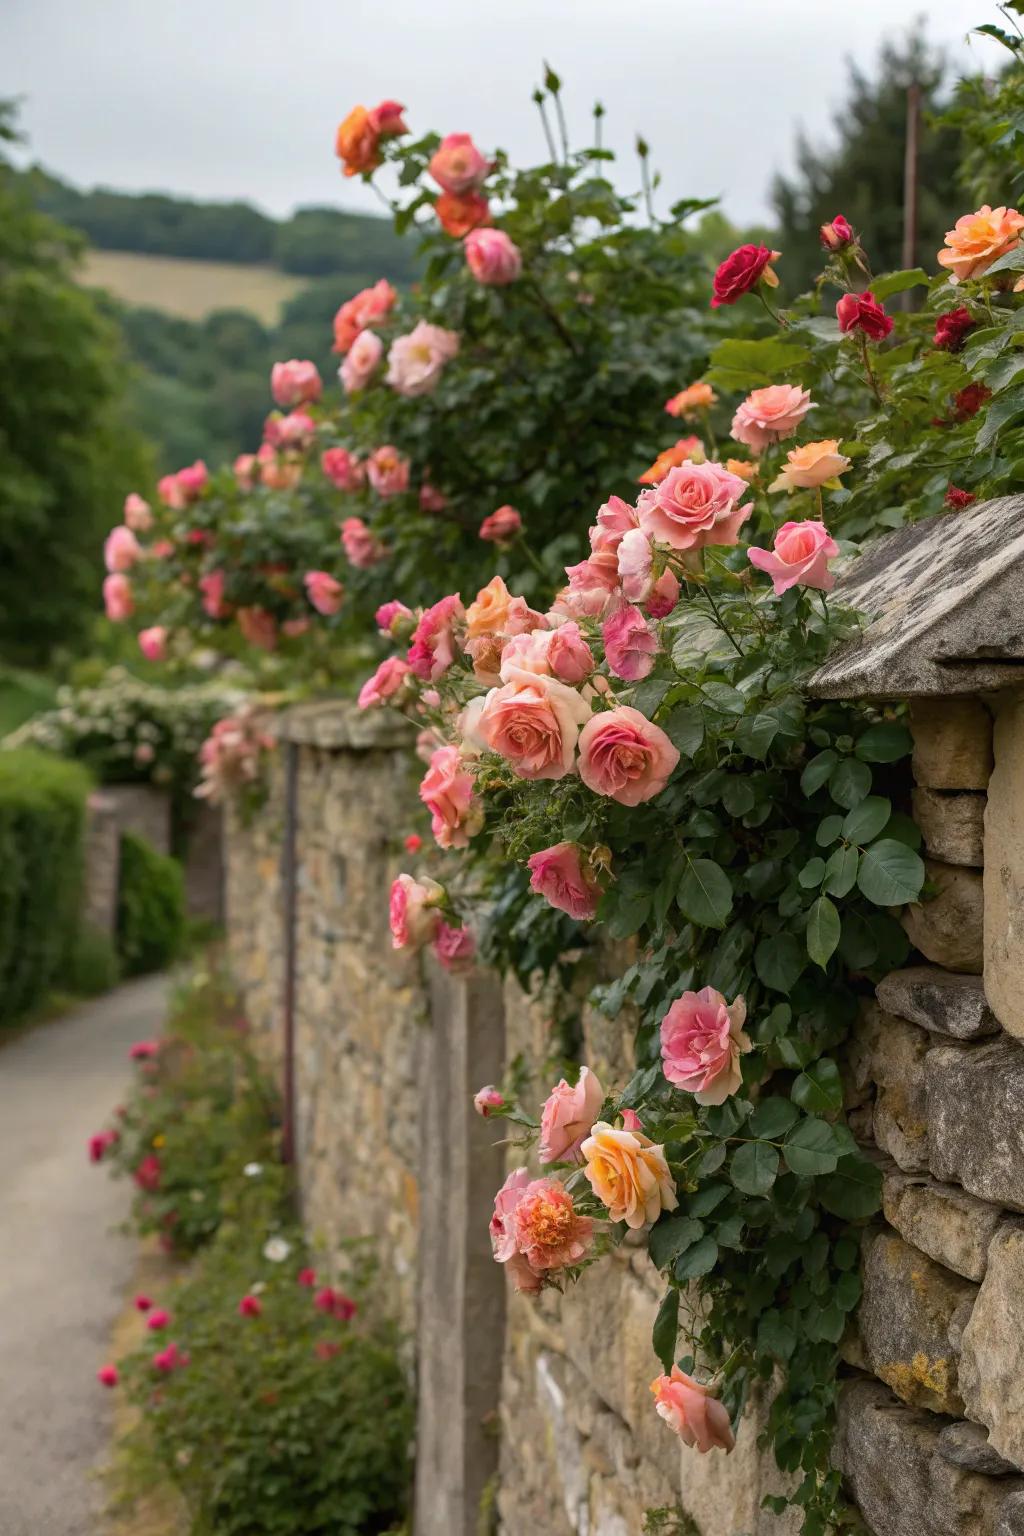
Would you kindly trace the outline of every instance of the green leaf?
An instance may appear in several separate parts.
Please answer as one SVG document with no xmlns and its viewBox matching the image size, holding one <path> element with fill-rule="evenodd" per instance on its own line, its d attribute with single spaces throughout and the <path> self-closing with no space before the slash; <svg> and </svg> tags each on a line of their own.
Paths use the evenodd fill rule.
<svg viewBox="0 0 1024 1536">
<path fill-rule="evenodd" d="M 811 1117 L 805 1117 L 787 1137 L 783 1150 L 786 1162 L 792 1173 L 802 1176 L 811 1176 L 831 1173 L 836 1169 L 838 1159 L 835 1151 L 835 1137 L 831 1127 L 824 1121 Z"/>
<path fill-rule="evenodd" d="M 835 841 L 841 834 L 842 825 L 844 818 L 838 815 L 829 815 L 822 820 L 817 829 L 815 840 L 819 847 L 826 847 Z"/>
<path fill-rule="evenodd" d="M 976 441 L 976 448 L 979 452 L 985 450 L 995 442 L 1001 430 L 1024 415 L 1024 384 L 1005 394 L 988 405 L 984 421 L 979 430 Z"/>
<path fill-rule="evenodd" d="M 842 1086 L 836 1062 L 827 1057 L 823 1057 L 807 1067 L 794 1082 L 791 1092 L 794 1102 L 807 1111 L 813 1113 L 831 1113 L 841 1109 L 843 1100 Z"/>
<path fill-rule="evenodd" d="M 659 678 L 648 678 L 639 682 L 634 688 L 631 702 L 633 707 L 637 709 L 649 719 L 653 719 L 654 714 L 666 695 L 671 685 L 669 681 Z"/>
<path fill-rule="evenodd" d="M 888 722 L 869 727 L 857 740 L 855 750 L 857 757 L 864 761 L 886 763 L 899 760 L 911 752 L 913 744 L 910 732 L 904 724 L 896 722 Z"/>
<path fill-rule="evenodd" d="M 688 1201 L 690 1215 L 701 1217 L 709 1215 L 730 1193 L 730 1186 L 722 1181 L 706 1186 L 693 1194 Z"/>
<path fill-rule="evenodd" d="M 834 1288 L 833 1295 L 836 1304 L 845 1312 L 849 1312 L 858 1304 L 862 1291 L 862 1284 L 859 1275 L 854 1271 L 848 1271 L 840 1276 Z"/>
<path fill-rule="evenodd" d="M 752 388 L 778 382 L 781 374 L 803 370 L 811 358 L 810 350 L 800 345 L 773 337 L 759 340 L 726 339 L 718 344 L 711 353 L 710 365 L 703 375 L 708 381 L 725 389 L 747 392 Z"/>
<path fill-rule="evenodd" d="M 829 895 L 841 898 L 849 894 L 855 885 L 860 856 L 859 850 L 855 847 L 843 846 L 834 851 L 826 863 L 824 876 L 821 885 L 822 890 Z"/>
<path fill-rule="evenodd" d="M 852 809 L 844 819 L 841 834 L 844 839 L 850 843 L 863 844 L 870 842 L 884 829 L 891 815 L 891 802 L 886 798 L 878 796 L 870 796 Z"/>
<path fill-rule="evenodd" d="M 790 1101 L 778 1096 L 771 1096 L 759 1103 L 750 1121 L 750 1130 L 753 1135 L 770 1140 L 779 1138 L 789 1130 L 799 1117 L 797 1110 Z"/>
<path fill-rule="evenodd" d="M 831 1213 L 845 1219 L 852 1220 L 869 1216 L 879 1209 L 881 1202 L 881 1174 L 878 1168 L 859 1154 L 842 1157 L 837 1164 L 835 1171 L 829 1179 L 818 1187 L 818 1195 L 823 1206 Z"/>
<path fill-rule="evenodd" d="M 824 970 L 839 942 L 841 927 L 838 911 L 828 896 L 820 896 L 813 904 L 809 910 L 806 932 L 807 951 L 811 959 Z"/>
<path fill-rule="evenodd" d="M 919 895 L 925 878 L 925 867 L 919 855 L 905 844 L 891 839 L 881 839 L 870 846 L 861 857 L 857 880 L 858 887 L 864 896 L 875 905 L 885 907 L 901 905 L 915 901 Z"/>
<path fill-rule="evenodd" d="M 681 910 L 690 921 L 702 927 L 724 928 L 732 906 L 733 895 L 730 881 L 718 864 L 706 859 L 691 860 L 677 890 L 677 902 Z"/>
<path fill-rule="evenodd" d="M 756 1339 L 758 1353 L 771 1355 L 783 1363 L 789 1360 L 796 1346 L 797 1338 L 793 1329 L 784 1321 L 777 1310 L 771 1309 L 762 1313 L 758 1321 Z"/>
<path fill-rule="evenodd" d="M 809 797 L 825 784 L 838 763 L 838 754 L 830 748 L 818 754 L 807 763 L 801 775 L 800 783 L 803 794 Z"/>
<path fill-rule="evenodd" d="M 743 715 L 746 708 L 746 701 L 743 694 L 737 689 L 726 683 L 718 681 L 711 681 L 703 685 L 702 692 L 708 703 L 721 712 L 737 716 Z"/>
<path fill-rule="evenodd" d="M 666 1372 L 670 1371 L 674 1360 L 676 1342 L 678 1331 L 678 1313 L 680 1294 L 676 1287 L 670 1286 L 661 1303 L 652 1329 L 652 1343 L 655 1354 Z"/>
<path fill-rule="evenodd" d="M 761 713 L 738 721 L 734 735 L 734 739 L 738 748 L 748 756 L 762 761 L 766 759 L 770 747 L 780 729 L 780 722 L 772 715 Z"/>
<path fill-rule="evenodd" d="M 648 1243 L 649 1253 L 657 1268 L 663 1269 L 704 1234 L 704 1223 L 690 1216 L 676 1216 L 660 1220 L 651 1230 Z"/>
<path fill-rule="evenodd" d="M 850 810 L 866 798 L 870 791 L 872 779 L 871 769 L 867 764 L 855 758 L 845 758 L 831 775 L 829 782 L 829 791 L 835 803 Z"/>
<path fill-rule="evenodd" d="M 753 1196 L 763 1196 L 772 1188 L 778 1172 L 779 1154 L 776 1148 L 764 1141 L 755 1141 L 741 1145 L 734 1154 L 730 1166 L 730 1176 L 735 1187 L 744 1193 Z"/>
<path fill-rule="evenodd" d="M 877 958 L 879 950 L 878 941 L 866 919 L 859 912 L 853 911 L 844 913 L 839 949 L 842 958 L 852 970 L 863 970 L 873 965 Z"/>
<path fill-rule="evenodd" d="M 663 724 L 663 728 L 671 741 L 684 757 L 692 758 L 699 749 L 704 739 L 704 723 L 703 712 L 699 706 L 681 705 L 672 710 Z"/>
<path fill-rule="evenodd" d="M 819 886 L 825 874 L 826 868 L 825 861 L 819 856 L 814 856 L 803 866 L 798 875 L 798 883 L 805 889 L 812 889 Z"/>
<path fill-rule="evenodd" d="M 929 275 L 920 267 L 901 270 L 871 278 L 871 291 L 880 302 L 889 297 L 917 286 L 928 286 L 930 282 Z"/>
<path fill-rule="evenodd" d="M 731 777 L 722 792 L 722 803 L 729 814 L 737 819 L 751 810 L 755 802 L 754 790 L 747 779 L 738 777 Z"/>
<path fill-rule="evenodd" d="M 717 1172 L 725 1161 L 726 1153 L 726 1148 L 724 1144 L 718 1143 L 710 1146 L 700 1159 L 695 1170 L 695 1177 L 700 1180 Z"/>
<path fill-rule="evenodd" d="M 758 976 L 764 985 L 772 990 L 788 994 L 798 979 L 806 964 L 806 957 L 802 946 L 794 935 L 783 932 L 760 942 L 755 952 L 755 968 Z"/>
<path fill-rule="evenodd" d="M 714 1267 L 718 1258 L 718 1245 L 715 1239 L 710 1236 L 705 1236 L 692 1246 L 676 1261 L 673 1273 L 678 1281 L 685 1282 L 708 1274 Z"/>
</svg>

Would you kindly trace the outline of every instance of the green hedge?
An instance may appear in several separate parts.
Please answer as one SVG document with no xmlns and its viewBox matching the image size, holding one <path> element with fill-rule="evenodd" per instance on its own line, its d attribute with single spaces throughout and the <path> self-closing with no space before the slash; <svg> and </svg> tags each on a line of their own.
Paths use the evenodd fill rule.
<svg viewBox="0 0 1024 1536">
<path fill-rule="evenodd" d="M 31 750 L 0 752 L 0 1027 L 23 1016 L 64 973 L 77 936 L 81 898 L 85 807 L 92 780 L 83 768 Z"/>
<path fill-rule="evenodd" d="M 143 839 L 126 832 L 121 837 L 118 906 L 117 946 L 124 974 L 135 975 L 160 969 L 180 953 L 185 938 L 186 920 L 183 873 L 178 860 L 157 851 Z"/>
</svg>

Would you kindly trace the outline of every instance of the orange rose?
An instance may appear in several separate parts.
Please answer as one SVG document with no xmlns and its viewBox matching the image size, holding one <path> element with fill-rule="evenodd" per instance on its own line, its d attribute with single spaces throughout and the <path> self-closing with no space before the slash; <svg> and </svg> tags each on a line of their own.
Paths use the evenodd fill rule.
<svg viewBox="0 0 1024 1536">
<path fill-rule="evenodd" d="M 698 381 L 686 387 L 668 401 L 665 407 L 666 412 L 675 417 L 689 417 L 704 409 L 709 408 L 716 403 L 718 398 L 711 386 L 703 381 Z"/>
<path fill-rule="evenodd" d="M 435 212 L 443 230 L 452 237 L 461 239 L 473 230 L 490 222 L 488 199 L 478 192 L 472 190 L 462 195 L 444 191 L 436 200 Z"/>
<path fill-rule="evenodd" d="M 585 1164 L 584 1172 L 596 1196 L 608 1209 L 611 1222 L 624 1221 L 634 1230 L 655 1221 L 663 1210 L 675 1210 L 678 1204 L 674 1183 L 668 1168 L 663 1148 L 641 1133 L 615 1129 L 606 1122 L 597 1122 L 581 1148 Z"/>
<path fill-rule="evenodd" d="M 638 478 L 638 483 L 645 485 L 658 485 L 666 477 L 670 470 L 689 460 L 704 461 L 704 452 L 700 439 L 694 435 L 677 441 L 675 445 L 659 454 L 653 465 Z"/>
<path fill-rule="evenodd" d="M 338 127 L 334 152 L 343 163 L 343 174 L 348 177 L 374 170 L 381 163 L 378 151 L 380 132 L 371 113 L 364 106 L 355 106 Z"/>
<path fill-rule="evenodd" d="M 742 478 L 748 482 L 752 482 L 756 478 L 758 466 L 755 462 L 731 458 L 726 461 L 725 467 L 729 472 Z"/>
<path fill-rule="evenodd" d="M 953 284 L 981 276 L 996 261 L 1017 246 L 1024 223 L 1024 217 L 1016 210 L 1001 206 L 994 209 L 984 204 L 980 209 L 957 220 L 954 229 L 946 233 L 945 243 L 948 248 L 937 253 L 937 262 L 949 270 Z"/>
<path fill-rule="evenodd" d="M 850 467 L 850 460 L 838 452 L 838 440 L 824 440 L 806 444 L 789 452 L 784 467 L 769 487 L 769 491 L 813 489 L 826 485 L 835 488 L 838 484 L 838 477 Z"/>
</svg>

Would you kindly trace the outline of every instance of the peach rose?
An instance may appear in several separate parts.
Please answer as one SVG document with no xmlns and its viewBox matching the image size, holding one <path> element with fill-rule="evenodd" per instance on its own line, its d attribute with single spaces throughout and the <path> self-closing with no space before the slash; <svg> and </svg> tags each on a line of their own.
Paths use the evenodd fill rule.
<svg viewBox="0 0 1024 1536">
<path fill-rule="evenodd" d="M 687 418 L 709 408 L 716 403 L 718 398 L 711 386 L 703 381 L 698 381 L 688 386 L 671 398 L 666 404 L 665 409 L 667 413 L 676 418 Z"/>
<path fill-rule="evenodd" d="M 457 333 L 421 320 L 409 334 L 398 338 L 393 342 L 388 355 L 388 369 L 385 380 L 401 396 L 413 398 L 429 393 L 435 388 L 447 363 L 458 354 L 459 338 Z M 353 356 L 359 343 L 357 342 L 348 356 Z"/>
<path fill-rule="evenodd" d="M 484 518 L 479 530 L 479 537 L 483 540 L 503 546 L 512 542 L 522 531 L 522 516 L 513 506 L 506 504 Z"/>
<path fill-rule="evenodd" d="M 121 622 L 129 618 L 135 610 L 131 584 L 128 577 L 120 573 L 112 573 L 105 578 L 102 589 L 106 615 L 108 619 L 114 622 Z"/>
<path fill-rule="evenodd" d="M 144 533 L 149 531 L 153 524 L 153 517 L 150 505 L 138 493 L 132 492 L 125 498 L 123 513 L 125 525 L 135 533 Z"/>
<path fill-rule="evenodd" d="M 341 305 L 334 318 L 334 350 L 339 353 L 347 352 L 360 332 L 386 316 L 397 302 L 397 292 L 387 280 L 382 278 L 376 284 L 361 291 Z"/>
<path fill-rule="evenodd" d="M 824 440 L 803 445 L 788 452 L 786 462 L 779 474 L 767 489 L 772 492 L 784 490 L 788 491 L 838 485 L 838 479 L 850 466 L 850 460 L 838 452 L 839 440 Z"/>
<path fill-rule="evenodd" d="M 502 577 L 496 575 L 487 585 L 480 590 L 466 611 L 467 635 L 471 638 L 502 633 L 505 629 L 510 607 L 513 600 Z"/>
<path fill-rule="evenodd" d="M 409 461 L 392 445 L 383 445 L 372 452 L 365 462 L 366 474 L 372 487 L 382 499 L 403 493 L 408 489 L 410 473 Z"/>
<path fill-rule="evenodd" d="M 756 462 L 732 458 L 728 458 L 725 463 L 725 468 L 732 474 L 739 476 L 749 483 L 756 479 L 758 468 Z"/>
<path fill-rule="evenodd" d="M 469 191 L 461 195 L 442 193 L 435 202 L 434 211 L 443 230 L 453 238 L 462 239 L 473 230 L 486 225 L 490 222 L 489 200 L 478 191 Z"/>
<path fill-rule="evenodd" d="M 738 408 L 733 418 L 731 434 L 734 439 L 756 452 L 795 433 L 808 411 L 814 405 L 809 392 L 797 386 L 781 384 L 755 389 Z"/>
<path fill-rule="evenodd" d="M 244 491 L 252 490 L 255 486 L 259 464 L 258 456 L 249 452 L 237 455 L 233 462 L 232 469 L 237 486 Z"/>
<path fill-rule="evenodd" d="M 335 578 L 325 571 L 315 570 L 306 573 L 303 579 L 309 601 L 318 612 L 325 616 L 335 615 L 340 609 L 343 597 L 343 587 Z"/>
<path fill-rule="evenodd" d="M 389 921 L 394 949 L 417 950 L 435 937 L 441 918 L 437 909 L 444 899 L 444 888 L 427 877 L 419 881 L 402 872 L 392 884 L 389 907 Z"/>
<path fill-rule="evenodd" d="M 340 528 L 340 537 L 346 557 L 350 564 L 357 569 L 368 569 L 381 561 L 387 555 L 384 547 L 361 518 L 353 516 L 345 519 Z"/>
<path fill-rule="evenodd" d="M 572 842 L 562 842 L 533 854 L 526 862 L 531 874 L 531 889 L 544 897 L 553 908 L 566 912 L 579 922 L 594 917 L 602 891 L 600 885 L 592 873 L 582 865 L 578 848 Z"/>
<path fill-rule="evenodd" d="M 491 286 L 501 286 L 510 284 L 518 279 L 522 270 L 522 258 L 520 250 L 504 231 L 488 228 L 476 228 L 465 237 L 464 246 L 466 261 L 472 275 L 479 284 Z"/>
<path fill-rule="evenodd" d="M 109 573 L 122 573 L 130 570 L 142 555 L 142 550 L 135 535 L 127 525 L 117 525 L 107 536 L 104 546 L 104 556 L 106 568 Z"/>
<path fill-rule="evenodd" d="M 717 1447 L 730 1453 L 736 1443 L 727 1409 L 707 1388 L 673 1365 L 670 1375 L 660 1375 L 650 1385 L 656 1401 L 656 1411 L 688 1447 L 695 1447 L 701 1455 Z"/>
<path fill-rule="evenodd" d="M 596 1076 L 584 1064 L 575 1087 L 562 1078 L 552 1090 L 542 1109 L 538 1156 L 542 1164 L 577 1159 L 583 1141 L 589 1134 L 604 1101 L 604 1090 Z"/>
<path fill-rule="evenodd" d="M 828 592 L 835 586 L 835 576 L 828 568 L 828 560 L 839 554 L 839 548 L 821 521 L 786 522 L 776 532 L 772 552 L 756 546 L 747 551 L 751 565 L 771 576 L 776 597 L 793 586 L 801 585 Z"/>
<path fill-rule="evenodd" d="M 573 772 L 580 727 L 590 716 L 590 706 L 572 689 L 556 681 L 512 667 L 507 683 L 487 694 L 476 728 L 485 745 L 505 758 L 518 776 L 532 780 L 558 780 Z"/>
<path fill-rule="evenodd" d="M 591 1135 L 582 1143 L 581 1152 L 585 1162 L 584 1173 L 596 1196 L 607 1208 L 611 1222 L 624 1221 L 633 1230 L 657 1220 L 662 1211 L 677 1209 L 678 1200 L 663 1148 L 639 1132 L 613 1128 L 609 1123 L 598 1121 L 592 1128 Z"/>
<path fill-rule="evenodd" d="M 484 809 L 476 794 L 473 776 L 467 770 L 456 746 L 446 745 L 433 753 L 428 771 L 419 786 L 419 796 L 431 815 L 432 832 L 439 847 L 446 849 L 467 847 L 470 840 L 481 829 L 484 819 Z"/>
<path fill-rule="evenodd" d="M 379 147 L 381 138 L 400 135 L 408 131 L 401 114 L 405 108 L 396 101 L 384 100 L 371 110 L 359 105 L 354 107 L 338 127 L 334 152 L 342 162 L 343 174 L 347 177 L 372 172 L 381 162 Z"/>
<path fill-rule="evenodd" d="M 661 452 L 649 469 L 638 477 L 638 483 L 642 485 L 658 485 L 666 477 L 670 470 L 694 459 L 702 461 L 704 457 L 703 447 L 698 437 L 691 436 L 679 440 L 671 447 Z"/>
<path fill-rule="evenodd" d="M 660 1033 L 664 1075 L 668 1080 L 685 1091 L 693 1093 L 697 1102 L 703 1105 L 719 1105 L 740 1087 L 742 1079 L 739 1057 L 752 1049 L 752 1044 L 742 1027 L 746 1017 L 745 999 L 739 995 L 730 1006 L 722 994 L 709 986 L 698 992 L 686 991 L 673 1002 L 662 1021 Z"/>
<path fill-rule="evenodd" d="M 593 654 L 577 623 L 569 621 L 552 630 L 547 645 L 547 660 L 551 674 L 561 682 L 571 685 L 580 683 L 590 676 L 595 666 Z"/>
<path fill-rule="evenodd" d="M 602 637 L 607 665 L 615 676 L 629 682 L 636 682 L 649 675 L 654 666 L 659 647 L 657 636 L 650 628 L 643 613 L 637 607 L 627 606 L 618 610 L 603 622 Z"/>
<path fill-rule="evenodd" d="M 380 365 L 383 355 L 383 343 L 373 330 L 366 329 L 360 332 L 353 342 L 339 370 L 339 377 L 347 393 L 354 393 L 364 389 Z"/>
<path fill-rule="evenodd" d="M 255 605 L 237 609 L 238 627 L 247 643 L 266 652 L 271 652 L 277 648 L 277 626 L 273 615 L 261 606 Z"/>
<path fill-rule="evenodd" d="M 983 275 L 997 260 L 1017 247 L 1024 224 L 1024 217 L 1017 210 L 1001 206 L 994 209 L 986 204 L 972 214 L 962 216 L 945 236 L 946 248 L 937 254 L 937 262 L 950 272 L 950 281 L 954 284 Z"/>
<path fill-rule="evenodd" d="M 354 454 L 344 447 L 337 446 L 322 451 L 320 462 L 323 473 L 337 489 L 348 492 L 359 489 L 365 481 L 365 473 L 362 466 Z"/>
<path fill-rule="evenodd" d="M 633 806 L 650 800 L 662 791 L 679 760 L 680 753 L 662 730 L 633 707 L 620 706 L 594 715 L 584 727 L 579 738 L 579 771 L 581 779 L 594 793 L 615 799 L 618 803 Z"/>
<path fill-rule="evenodd" d="M 475 145 L 470 134 L 454 133 L 444 137 L 428 164 L 428 172 L 441 188 L 444 193 L 461 196 L 481 185 L 490 170 L 490 163 Z"/>
<path fill-rule="evenodd" d="M 380 663 L 376 671 L 361 687 L 357 700 L 360 710 L 381 705 L 393 699 L 405 688 L 407 679 L 411 676 L 411 670 L 406 662 L 396 657 L 389 657 Z"/>
<path fill-rule="evenodd" d="M 284 409 L 288 409 L 317 400 L 322 392 L 322 381 L 317 367 L 312 361 L 293 359 L 288 361 L 274 363 L 271 375 L 271 390 L 275 403 Z"/>
<path fill-rule="evenodd" d="M 689 550 L 711 545 L 730 545 L 737 543 L 739 527 L 750 515 L 751 507 L 738 505 L 748 489 L 741 477 L 732 475 L 718 463 L 690 463 L 672 469 L 655 489 L 642 493 L 638 506 L 641 527 L 651 539 L 677 550 Z"/>
<path fill-rule="evenodd" d="M 593 1220 L 577 1213 L 570 1194 L 559 1180 L 552 1178 L 532 1180 L 521 1189 L 512 1216 L 517 1250 L 535 1274 L 578 1264 L 586 1255 L 593 1243 Z"/>
</svg>

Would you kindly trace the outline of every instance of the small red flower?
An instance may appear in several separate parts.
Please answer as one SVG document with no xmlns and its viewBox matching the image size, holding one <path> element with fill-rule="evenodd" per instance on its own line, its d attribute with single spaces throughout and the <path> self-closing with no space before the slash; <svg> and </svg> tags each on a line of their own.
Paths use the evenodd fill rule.
<svg viewBox="0 0 1024 1536">
<path fill-rule="evenodd" d="M 314 1351 L 318 1359 L 326 1361 L 337 1355 L 341 1349 L 341 1343 L 331 1340 L 318 1340 L 314 1346 Z"/>
<path fill-rule="evenodd" d="M 940 315 L 937 319 L 933 340 L 936 347 L 953 353 L 960 350 L 969 331 L 974 328 L 975 323 L 968 308 L 964 305 Z"/>
<path fill-rule="evenodd" d="M 245 1294 L 238 1303 L 238 1313 L 243 1317 L 255 1318 L 260 1316 L 263 1310 L 261 1302 L 257 1296 L 250 1294 Z"/>
<path fill-rule="evenodd" d="M 416 854 L 421 850 L 423 843 L 423 839 L 419 834 L 411 833 L 405 838 L 404 843 L 405 850 L 411 854 Z"/>
<path fill-rule="evenodd" d="M 944 500 L 948 507 L 958 510 L 962 510 L 974 503 L 977 499 L 976 495 L 950 484 L 946 492 Z"/>
<path fill-rule="evenodd" d="M 176 1344 L 172 1342 L 163 1350 L 156 1353 L 152 1358 L 152 1365 L 159 1372 L 163 1374 L 169 1374 L 178 1367 L 188 1365 L 189 1357 L 187 1353 L 180 1352 Z"/>
<path fill-rule="evenodd" d="M 119 1141 L 119 1133 L 114 1130 L 104 1130 L 89 1137 L 88 1147 L 90 1162 L 96 1164 L 102 1161 L 107 1151 Z"/>
<path fill-rule="evenodd" d="M 155 1309 L 147 1319 L 147 1328 L 153 1331 L 160 1331 L 169 1325 L 171 1317 L 170 1313 L 162 1309 Z"/>
<path fill-rule="evenodd" d="M 153 1154 L 147 1154 L 136 1167 L 133 1176 L 135 1183 L 144 1191 L 153 1192 L 159 1189 L 162 1175 L 162 1166 L 158 1157 Z"/>
<path fill-rule="evenodd" d="M 152 1308 L 153 1304 L 152 1299 L 144 1294 L 139 1294 L 134 1299 L 134 1305 L 137 1310 L 142 1313 L 148 1312 Z"/>
<path fill-rule="evenodd" d="M 103 1385 L 108 1388 L 112 1388 L 117 1386 L 119 1381 L 119 1373 L 117 1367 L 112 1364 L 106 1364 L 97 1371 L 97 1380 Z"/>
<path fill-rule="evenodd" d="M 869 289 L 860 294 L 846 294 L 837 302 L 836 313 L 841 331 L 846 335 L 859 330 L 870 340 L 881 341 L 892 332 L 894 322 Z"/>
<path fill-rule="evenodd" d="M 835 251 L 853 243 L 855 238 L 853 228 L 842 214 L 836 216 L 829 222 L 820 226 L 820 236 L 821 244 L 825 249 Z"/>
<path fill-rule="evenodd" d="M 953 400 L 955 419 L 959 421 L 964 421 L 974 416 L 985 402 L 991 398 L 992 391 L 987 386 L 980 382 L 975 382 L 962 389 L 954 395 Z"/>
<path fill-rule="evenodd" d="M 763 280 L 770 286 L 777 286 L 778 280 L 770 267 L 782 254 L 762 245 L 746 244 L 733 251 L 719 266 L 714 276 L 711 308 L 734 304 Z"/>
<path fill-rule="evenodd" d="M 157 1056 L 159 1049 L 159 1042 L 151 1040 L 135 1042 L 129 1049 L 129 1059 L 134 1060 L 145 1060 Z"/>
<path fill-rule="evenodd" d="M 297 1278 L 297 1283 L 302 1286 L 307 1287 L 313 1287 L 316 1283 L 316 1270 L 309 1267 L 300 1269 L 298 1273 Z"/>
</svg>

